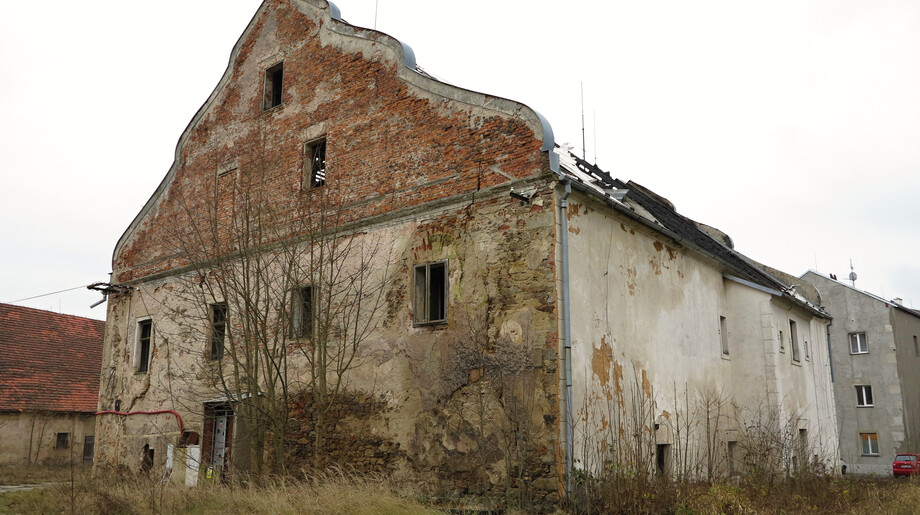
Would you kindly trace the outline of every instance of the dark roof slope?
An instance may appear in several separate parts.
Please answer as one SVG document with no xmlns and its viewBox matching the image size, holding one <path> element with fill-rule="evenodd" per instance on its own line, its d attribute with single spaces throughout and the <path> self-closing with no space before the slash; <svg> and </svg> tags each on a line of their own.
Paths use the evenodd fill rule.
<svg viewBox="0 0 920 515">
<path fill-rule="evenodd" d="M 105 322 L 95 320 L 6 304 L 0 304 L 0 411 L 94 412 L 97 406 Z"/>
</svg>

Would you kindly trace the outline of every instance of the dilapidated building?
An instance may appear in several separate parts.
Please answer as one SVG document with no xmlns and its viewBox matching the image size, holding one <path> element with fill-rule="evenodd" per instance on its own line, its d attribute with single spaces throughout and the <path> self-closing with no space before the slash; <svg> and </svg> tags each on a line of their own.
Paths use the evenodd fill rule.
<svg viewBox="0 0 920 515">
<path fill-rule="evenodd" d="M 0 417 L 0 465 L 61 464 L 70 463 L 91 464 L 94 456 L 95 414 L 99 390 L 98 374 L 100 369 L 105 322 L 7 304 L 0 304 Z"/>
<path fill-rule="evenodd" d="M 552 507 L 565 494 L 574 464 L 590 469 L 613 460 L 672 473 L 732 473 L 741 416 L 759 417 L 794 435 L 794 446 L 784 451 L 789 460 L 832 460 L 836 436 L 823 340 L 827 315 L 774 276 L 734 251 L 727 237 L 678 215 L 669 202 L 636 184 L 623 183 L 556 146 L 549 122 L 526 105 L 444 84 L 417 66 L 410 48 L 384 33 L 351 25 L 325 0 L 267 0 L 234 47 L 225 75 L 179 139 L 173 168 L 115 246 L 100 406 L 112 412 L 98 422 L 100 464 L 166 468 L 177 477 L 217 477 L 231 470 L 306 469 L 333 462 L 420 480 L 430 493 Z M 644 431 L 635 452 L 626 450 L 624 433 L 633 422 Z M 709 398 L 721 411 L 708 413 L 709 432 L 698 415 L 700 398 Z M 700 444 L 709 441 L 707 463 Z"/>
</svg>

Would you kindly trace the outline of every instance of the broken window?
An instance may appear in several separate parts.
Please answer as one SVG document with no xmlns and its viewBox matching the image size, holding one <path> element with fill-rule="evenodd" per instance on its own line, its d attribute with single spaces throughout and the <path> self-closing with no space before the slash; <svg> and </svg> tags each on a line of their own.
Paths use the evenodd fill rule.
<svg viewBox="0 0 920 515">
<path fill-rule="evenodd" d="M 860 332 L 856 333 L 849 333 L 850 346 L 850 350 L 851 354 L 863 354 L 868 353 L 868 348 L 866 334 L 865 332 Z"/>
<path fill-rule="evenodd" d="M 69 433 L 63 432 L 61 433 L 57 433 L 56 440 L 55 449 L 69 449 Z"/>
<path fill-rule="evenodd" d="M 798 362 L 801 360 L 799 348 L 797 335 L 796 322 L 792 320 L 789 320 L 790 340 L 790 344 L 792 351 L 792 361 Z"/>
<path fill-rule="evenodd" d="M 137 338 L 136 353 L 137 351 L 136 364 L 138 373 L 144 373 L 148 372 L 149 368 L 152 340 L 152 319 L 138 321 L 137 330 Z"/>
<path fill-rule="evenodd" d="M 857 397 L 857 407 L 871 407 L 874 405 L 873 402 L 872 391 L 871 386 L 867 385 L 857 385 L 855 386 Z"/>
<path fill-rule="evenodd" d="M 84 437 L 83 454 L 83 462 L 86 464 L 90 464 L 93 462 L 94 452 L 94 435 L 87 435 Z"/>
<path fill-rule="evenodd" d="M 729 356 L 728 337 L 728 333 L 727 328 L 726 317 L 720 315 L 719 320 L 720 325 L 719 328 L 721 340 L 721 351 L 723 356 Z"/>
<path fill-rule="evenodd" d="M 282 103 L 283 79 L 283 61 L 267 69 L 265 73 L 264 86 L 263 110 L 272 109 Z"/>
<path fill-rule="evenodd" d="M 226 335 L 226 324 L 228 308 L 226 303 L 219 303 L 210 305 L 210 314 L 211 330 L 209 359 L 214 360 L 220 360 L 224 352 L 224 346 Z"/>
<path fill-rule="evenodd" d="M 414 322 L 416 325 L 446 323 L 448 278 L 447 273 L 447 261 L 417 265 L 414 270 Z"/>
<path fill-rule="evenodd" d="M 305 161 L 305 170 L 308 180 L 307 185 L 312 188 L 323 186 L 326 178 L 326 140 L 324 138 L 312 142 L 305 145 L 304 149 Z"/>
<path fill-rule="evenodd" d="M 314 287 L 310 286 L 296 288 L 293 294 L 292 305 L 292 330 L 294 338 L 309 338 L 313 337 L 315 300 L 316 292 Z"/>
<path fill-rule="evenodd" d="M 145 445 L 142 451 L 142 460 L 140 470 L 143 473 L 148 473 L 153 469 L 155 450 L 151 448 L 149 444 L 145 444 Z"/>
<path fill-rule="evenodd" d="M 879 455 L 879 450 L 877 433 L 860 433 L 860 437 L 862 446 L 862 455 L 873 456 Z"/>
</svg>

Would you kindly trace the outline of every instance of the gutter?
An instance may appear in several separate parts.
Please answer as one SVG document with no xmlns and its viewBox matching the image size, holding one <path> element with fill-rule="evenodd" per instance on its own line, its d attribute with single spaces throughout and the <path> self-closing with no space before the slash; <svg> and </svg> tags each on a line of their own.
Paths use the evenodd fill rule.
<svg viewBox="0 0 920 515">
<path fill-rule="evenodd" d="M 568 233 L 567 216 L 568 198 L 572 192 L 570 179 L 566 178 L 561 179 L 565 186 L 565 191 L 560 200 L 561 243 L 562 287 L 563 334 L 564 342 L 563 356 L 565 379 L 565 410 L 564 414 L 565 434 L 565 486 L 567 495 L 572 495 L 572 485 L 574 444 L 573 439 L 574 431 L 573 396 L 572 367 L 571 357 L 572 353 L 571 336 L 571 313 L 568 247 Z M 550 157 L 555 153 L 551 152 Z"/>
</svg>

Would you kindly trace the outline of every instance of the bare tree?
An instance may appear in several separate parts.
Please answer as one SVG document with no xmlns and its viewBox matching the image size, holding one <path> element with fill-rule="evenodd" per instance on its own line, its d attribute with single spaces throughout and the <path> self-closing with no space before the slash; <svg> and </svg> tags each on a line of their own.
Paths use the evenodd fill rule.
<svg viewBox="0 0 920 515">
<path fill-rule="evenodd" d="M 206 192 L 185 187 L 176 194 L 182 217 L 170 234 L 180 272 L 179 284 L 167 306 L 183 337 L 172 339 L 194 343 L 188 351 L 201 352 L 203 373 L 186 378 L 187 399 L 197 403 L 211 391 L 223 397 L 236 418 L 235 461 L 256 474 L 285 471 L 292 395 L 307 391 L 313 396 L 314 467 L 322 466 L 325 416 L 338 401 L 349 370 L 358 365 L 359 348 L 375 328 L 388 274 L 385 266 L 376 269 L 380 247 L 371 237 L 344 225 L 335 198 L 322 183 L 286 184 L 271 173 L 277 164 L 268 162 L 264 148 L 251 163 L 226 162 L 218 165 Z"/>
</svg>

